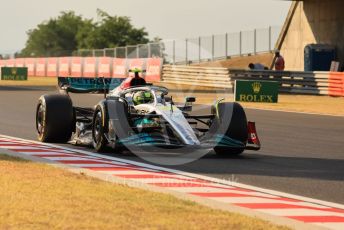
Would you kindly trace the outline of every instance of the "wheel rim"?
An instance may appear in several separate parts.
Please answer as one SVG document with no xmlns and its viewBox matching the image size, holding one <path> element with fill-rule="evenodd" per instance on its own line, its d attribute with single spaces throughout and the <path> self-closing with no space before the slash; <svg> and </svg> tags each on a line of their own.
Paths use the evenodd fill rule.
<svg viewBox="0 0 344 230">
<path fill-rule="evenodd" d="M 37 127 L 36 127 L 39 134 L 40 136 L 43 132 L 44 128 L 44 115 L 45 109 L 43 105 L 41 104 L 40 104 L 37 110 L 37 116 L 36 114 L 37 119 L 36 120 Z"/>
<path fill-rule="evenodd" d="M 95 117 L 93 133 L 93 137 L 96 143 L 99 143 L 101 139 L 102 131 L 101 133 L 102 125 L 101 112 L 98 112 Z"/>
</svg>

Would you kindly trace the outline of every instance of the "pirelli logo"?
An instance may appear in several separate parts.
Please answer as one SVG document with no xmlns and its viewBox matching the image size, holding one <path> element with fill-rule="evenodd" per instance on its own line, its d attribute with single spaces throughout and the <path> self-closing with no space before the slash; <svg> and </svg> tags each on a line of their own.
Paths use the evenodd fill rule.
<svg viewBox="0 0 344 230">
<path fill-rule="evenodd" d="M 235 85 L 235 101 L 240 102 L 250 102 L 273 103 L 277 103 L 278 101 L 278 96 L 279 84 L 278 82 L 270 81 L 262 81 L 240 80 L 236 80 Z"/>
</svg>

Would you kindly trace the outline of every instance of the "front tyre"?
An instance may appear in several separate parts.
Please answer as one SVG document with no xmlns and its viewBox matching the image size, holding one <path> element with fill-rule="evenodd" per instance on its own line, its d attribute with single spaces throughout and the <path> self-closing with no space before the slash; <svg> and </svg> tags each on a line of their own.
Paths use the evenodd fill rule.
<svg viewBox="0 0 344 230">
<path fill-rule="evenodd" d="M 94 149 L 98 152 L 103 152 L 106 150 L 108 142 L 105 136 L 105 130 L 104 126 L 105 116 L 104 112 L 100 106 L 98 106 L 95 111 L 93 119 L 92 133 L 93 145 Z"/>
<path fill-rule="evenodd" d="M 38 135 L 38 140 L 42 142 L 47 142 L 64 143 L 70 140 L 75 125 L 74 118 L 74 114 L 72 102 L 68 95 L 44 95 L 39 98 L 36 110 L 36 128 Z"/>
<path fill-rule="evenodd" d="M 220 145 L 215 146 L 214 149 L 215 153 L 220 156 L 229 156 L 238 155 L 244 152 L 246 144 L 247 144 L 248 136 L 247 118 L 244 110 L 240 104 L 236 103 L 221 103 L 216 107 L 217 117 L 215 123 L 219 132 L 225 136 L 221 141 L 225 141 L 228 137 L 229 139 L 239 141 L 243 146 L 232 147 L 228 146 Z"/>
</svg>

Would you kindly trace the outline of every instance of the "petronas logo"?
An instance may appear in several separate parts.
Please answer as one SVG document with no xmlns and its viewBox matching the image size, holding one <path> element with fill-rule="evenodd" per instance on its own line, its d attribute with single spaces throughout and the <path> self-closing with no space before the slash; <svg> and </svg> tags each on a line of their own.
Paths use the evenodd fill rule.
<svg viewBox="0 0 344 230">
<path fill-rule="evenodd" d="M 255 94 L 257 94 L 261 91 L 262 85 L 262 84 L 258 82 L 254 82 L 252 85 L 253 90 Z"/>
</svg>

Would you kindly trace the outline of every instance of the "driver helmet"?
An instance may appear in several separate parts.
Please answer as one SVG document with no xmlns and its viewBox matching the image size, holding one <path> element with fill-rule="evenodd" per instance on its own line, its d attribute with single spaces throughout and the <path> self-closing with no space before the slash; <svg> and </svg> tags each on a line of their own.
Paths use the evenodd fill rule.
<svg viewBox="0 0 344 230">
<path fill-rule="evenodd" d="M 133 101 L 134 105 L 144 104 L 151 103 L 155 100 L 154 99 L 153 94 L 149 91 L 138 91 L 140 92 L 136 92 L 133 96 Z"/>
</svg>

